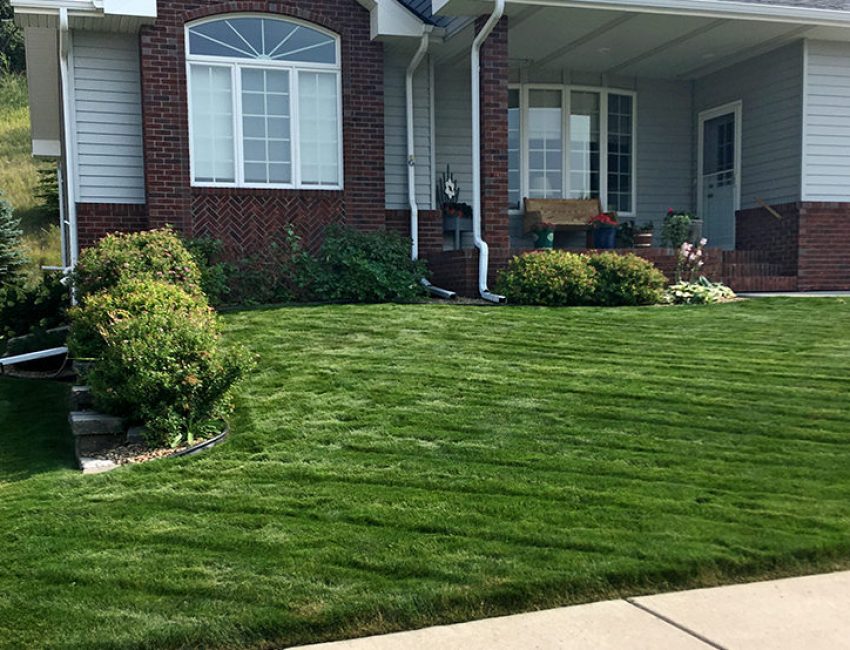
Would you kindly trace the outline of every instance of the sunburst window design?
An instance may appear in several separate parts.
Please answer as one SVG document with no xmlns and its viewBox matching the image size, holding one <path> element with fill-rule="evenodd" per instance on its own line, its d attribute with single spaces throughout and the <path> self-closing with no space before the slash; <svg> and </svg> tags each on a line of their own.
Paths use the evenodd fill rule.
<svg viewBox="0 0 850 650">
<path fill-rule="evenodd" d="M 277 17 L 237 15 L 219 17 L 190 25 L 187 29 L 187 69 L 189 88 L 192 184 L 205 186 L 269 187 L 315 189 L 340 189 L 342 184 L 341 116 L 339 62 L 339 39 L 333 34 L 301 22 Z"/>
</svg>

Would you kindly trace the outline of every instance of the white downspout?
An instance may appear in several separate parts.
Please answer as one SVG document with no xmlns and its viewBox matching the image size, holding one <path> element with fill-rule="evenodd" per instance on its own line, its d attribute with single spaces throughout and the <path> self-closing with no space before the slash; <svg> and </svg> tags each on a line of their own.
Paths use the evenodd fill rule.
<svg viewBox="0 0 850 650">
<path fill-rule="evenodd" d="M 489 292 L 487 280 L 489 261 L 489 248 L 481 235 L 481 165 L 480 160 L 481 150 L 480 115 L 480 49 L 503 15 L 505 6 L 505 0 L 496 0 L 493 11 L 481 30 L 474 38 L 471 53 L 472 126 L 472 209 L 474 245 L 479 249 L 479 293 L 483 299 L 497 303 L 505 303 L 506 297 Z"/>
<path fill-rule="evenodd" d="M 411 259 L 415 261 L 419 258 L 418 239 L 418 217 L 419 209 L 416 194 L 416 175 L 414 113 L 414 78 L 415 72 L 427 52 L 429 45 L 430 33 L 433 28 L 429 25 L 423 27 L 423 32 L 419 46 L 406 71 L 405 86 L 406 112 L 407 164 L 408 188 L 408 198 L 410 210 L 410 231 L 412 243 L 411 252 Z M 423 278 L 419 281 L 431 294 L 447 299 L 456 298 L 456 293 L 451 291 L 434 286 L 427 279 Z"/>
<path fill-rule="evenodd" d="M 70 105 L 70 76 L 68 59 L 69 53 L 69 25 L 67 8 L 61 7 L 59 11 L 59 34 L 60 86 L 62 98 L 63 118 L 64 195 L 67 206 L 68 233 L 69 262 L 71 270 L 75 267 L 78 259 L 78 243 L 76 198 L 74 190 L 73 171 L 73 148 L 72 137 L 73 131 L 71 121 L 72 109 Z"/>
</svg>

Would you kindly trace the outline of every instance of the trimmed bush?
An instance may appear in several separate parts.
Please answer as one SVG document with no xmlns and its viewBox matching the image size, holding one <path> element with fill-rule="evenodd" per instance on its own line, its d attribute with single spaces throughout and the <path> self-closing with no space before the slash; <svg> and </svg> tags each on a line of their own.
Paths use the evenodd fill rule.
<svg viewBox="0 0 850 650">
<path fill-rule="evenodd" d="M 83 305 L 72 308 L 69 313 L 71 318 L 72 326 L 68 342 L 71 357 L 81 360 L 97 360 L 105 350 L 107 335 L 119 321 L 160 312 L 169 312 L 181 317 L 191 318 L 197 312 L 203 312 L 214 318 L 203 295 L 186 293 L 181 287 L 163 282 L 143 279 L 124 279 L 109 291 L 103 291 L 90 296 Z"/>
<path fill-rule="evenodd" d="M 148 443 L 152 446 L 176 445 L 184 441 L 191 441 L 197 432 L 207 430 L 210 420 L 226 417 L 230 409 L 230 388 L 243 376 L 251 362 L 243 348 L 223 349 L 216 316 L 203 298 L 163 282 L 143 279 L 121 282 L 112 292 L 90 297 L 85 305 L 73 311 L 72 346 L 74 352 L 99 349 L 98 360 L 87 374 L 96 408 L 125 418 L 130 422 L 147 424 Z"/>
<path fill-rule="evenodd" d="M 603 253 L 590 256 L 588 263 L 596 272 L 596 284 L 592 301 L 594 305 L 607 306 L 633 306 L 657 304 L 663 301 L 665 287 L 667 283 L 665 276 L 652 263 L 633 254 L 622 255 L 615 253 Z"/>
<path fill-rule="evenodd" d="M 126 278 L 149 278 L 156 281 L 163 281 L 180 286 L 190 293 L 200 293 L 201 275 L 195 260 L 171 228 L 134 233 L 116 233 L 105 236 L 96 246 L 82 251 L 72 278 L 79 296 L 83 300 L 96 293 L 110 289 Z"/>
<path fill-rule="evenodd" d="M 186 239 L 182 241 L 198 267 L 200 279 L 199 284 L 211 305 L 221 305 L 227 302 L 230 291 L 230 282 L 235 270 L 235 266 L 223 260 L 224 245 L 221 241 L 208 236 L 202 236 L 196 238 Z"/>
<path fill-rule="evenodd" d="M 596 272 L 588 263 L 587 256 L 559 250 L 543 251 L 513 257 L 506 270 L 500 273 L 497 283 L 497 290 L 506 296 L 510 303 L 523 305 L 568 306 L 591 304 L 596 284 Z"/>
<path fill-rule="evenodd" d="M 387 302 L 408 302 L 424 297 L 425 291 L 419 281 L 427 276 L 427 268 L 423 261 L 412 261 L 410 257 L 411 241 L 393 232 L 381 231 L 364 233 L 345 226 L 333 225 L 327 229 L 325 240 L 319 255 L 319 267 L 316 274 L 315 291 L 319 300 L 366 303 Z"/>
</svg>

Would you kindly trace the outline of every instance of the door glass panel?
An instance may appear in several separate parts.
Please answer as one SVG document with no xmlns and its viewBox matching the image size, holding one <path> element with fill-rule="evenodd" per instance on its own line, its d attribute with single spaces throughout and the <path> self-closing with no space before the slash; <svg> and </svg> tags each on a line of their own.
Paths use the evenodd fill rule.
<svg viewBox="0 0 850 650">
<path fill-rule="evenodd" d="M 608 209 L 620 212 L 632 212 L 633 108 L 632 110 L 633 98 L 628 95 L 619 95 L 612 93 L 608 95 L 608 190 L 607 195 Z"/>
<path fill-rule="evenodd" d="M 529 184 L 528 193 L 531 198 L 563 198 L 563 156 L 562 133 L 562 93 L 558 90 L 530 90 L 529 95 L 528 126 Z"/>
</svg>

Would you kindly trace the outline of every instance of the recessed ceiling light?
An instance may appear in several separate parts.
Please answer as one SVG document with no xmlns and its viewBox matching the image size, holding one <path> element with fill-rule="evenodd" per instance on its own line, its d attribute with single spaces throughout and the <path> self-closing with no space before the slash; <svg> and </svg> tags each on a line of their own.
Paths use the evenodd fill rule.
<svg viewBox="0 0 850 650">
<path fill-rule="evenodd" d="M 598 49 L 598 53 L 603 54 L 608 54 L 611 52 L 611 48 L 609 47 L 603 47 Z"/>
</svg>

